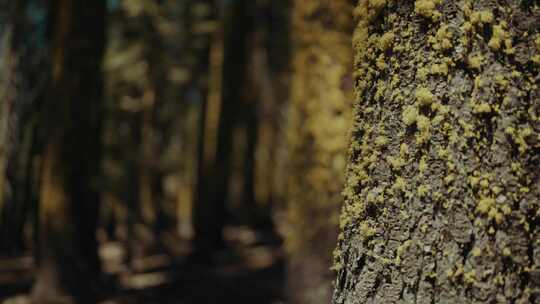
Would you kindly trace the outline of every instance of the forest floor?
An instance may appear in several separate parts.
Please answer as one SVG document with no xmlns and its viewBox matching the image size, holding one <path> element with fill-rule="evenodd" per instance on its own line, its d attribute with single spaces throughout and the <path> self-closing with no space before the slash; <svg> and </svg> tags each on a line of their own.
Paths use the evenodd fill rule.
<svg viewBox="0 0 540 304">
<path fill-rule="evenodd" d="M 225 232 L 227 247 L 213 256 L 211 263 L 203 263 L 190 257 L 189 242 L 170 235 L 166 244 L 166 253 L 155 250 L 141 254 L 135 254 L 129 268 L 124 263 L 125 246 L 118 242 L 103 242 L 100 247 L 106 281 L 115 283 L 106 284 L 106 291 L 102 293 L 101 304 L 174 304 L 250 303 L 273 304 L 284 303 L 284 264 L 283 255 L 279 240 L 270 234 L 257 232 L 246 227 L 228 227 Z M 28 294 L 33 280 L 34 264 L 30 254 L 13 258 L 0 258 L 0 304 L 28 304 Z"/>
</svg>

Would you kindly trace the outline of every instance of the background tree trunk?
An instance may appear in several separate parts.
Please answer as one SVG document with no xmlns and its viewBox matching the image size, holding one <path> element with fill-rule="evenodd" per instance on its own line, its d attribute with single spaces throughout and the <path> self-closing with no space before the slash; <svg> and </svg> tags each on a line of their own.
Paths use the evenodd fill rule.
<svg viewBox="0 0 540 304">
<path fill-rule="evenodd" d="M 350 38 L 352 30 L 351 1 L 341 1 L 297 0 L 293 5 L 292 39 L 293 43 L 293 71 L 287 139 L 289 152 L 288 180 L 287 222 L 290 227 L 284 231 L 287 252 L 289 256 L 288 275 L 289 295 L 292 303 L 329 303 L 331 296 L 331 284 L 333 277 L 330 270 L 332 258 L 331 254 L 337 240 L 339 210 L 342 200 L 339 194 L 343 185 L 346 160 L 347 140 L 347 133 L 350 127 L 352 90 L 351 72 L 352 64 L 352 51 Z"/>
<path fill-rule="evenodd" d="M 256 17 L 256 30 L 253 36 L 254 49 L 250 57 L 249 79 L 252 83 L 252 89 L 259 99 L 256 115 L 258 122 L 254 169 L 254 196 L 258 208 L 255 214 L 263 225 L 272 220 L 265 218 L 273 215 L 285 201 L 286 169 L 286 141 L 284 140 L 286 131 L 286 111 L 289 100 L 290 88 L 291 54 L 291 0 L 277 0 L 271 1 L 259 0 Z"/>
<path fill-rule="evenodd" d="M 346 202 L 341 217 L 342 233 L 336 255 L 335 268 L 339 269 L 333 303 L 540 303 L 540 140 L 540 90 L 538 86 L 540 9 L 530 1 L 508 1 L 504 3 L 484 0 L 474 1 L 371 1 L 361 0 L 354 11 L 358 23 L 354 34 L 355 82 L 354 123 L 345 191 Z"/>
<path fill-rule="evenodd" d="M 17 23 L 19 12 L 20 14 L 20 5 L 5 2 L 1 4 L 2 13 L 0 23 L 0 53 L 1 57 L 0 64 L 0 96 L 1 100 L 0 107 L 0 219 L 1 231 L 5 230 L 6 225 L 5 220 L 9 211 L 7 210 L 13 207 L 10 203 L 13 197 L 13 193 L 10 181 L 8 179 L 7 169 L 12 152 L 16 136 L 14 136 L 14 111 L 17 92 L 15 82 L 17 74 L 17 51 L 14 44 L 14 36 L 20 28 Z M 0 246 L 1 249 L 7 249 L 7 243 L 12 243 L 2 239 Z"/>
<path fill-rule="evenodd" d="M 227 217 L 227 201 L 229 197 L 229 185 L 231 174 L 231 158 L 234 126 L 238 116 L 237 112 L 243 97 L 243 84 L 246 79 L 246 66 L 247 36 L 251 27 L 249 13 L 250 1 L 236 0 L 223 4 L 223 33 L 216 34 L 217 39 L 211 60 L 217 60 L 222 62 L 221 71 L 211 66 L 211 72 L 221 72 L 221 79 L 214 79 L 220 83 L 216 88 L 212 88 L 212 82 L 210 90 L 220 88 L 220 98 L 210 96 L 209 102 L 214 101 L 213 108 L 209 109 L 207 104 L 205 117 L 208 122 L 213 121 L 218 124 L 213 131 L 215 140 L 206 137 L 207 131 L 202 132 L 206 138 L 201 149 L 201 157 L 209 157 L 200 164 L 197 195 L 198 195 L 194 208 L 195 248 L 200 253 L 209 253 L 224 246 L 222 233 Z M 219 43 L 222 38 L 222 47 Z M 210 128 L 207 124 L 204 128 Z"/>
<path fill-rule="evenodd" d="M 96 179 L 100 170 L 102 82 L 102 59 L 105 37 L 104 33 L 106 8 L 105 1 L 56 0 L 52 2 L 50 35 L 52 49 L 51 80 L 43 117 L 46 140 L 43 156 L 41 195 L 39 210 L 39 227 L 38 268 L 37 279 L 33 291 L 33 301 L 37 303 L 61 303 L 75 301 L 79 303 L 95 303 L 94 295 L 100 267 L 97 251 L 97 245 L 95 232 L 99 205 L 99 193 Z"/>
<path fill-rule="evenodd" d="M 35 206 L 35 179 L 32 173 L 36 164 L 34 158 L 37 147 L 36 125 L 39 105 L 38 101 L 42 98 L 44 85 L 48 76 L 46 66 L 46 51 L 44 50 L 45 5 L 44 1 L 40 0 L 20 1 L 5 9 L 6 14 L 10 14 L 4 29 L 4 41 L 2 55 L 3 78 L 2 83 L 2 106 L 0 122 L 0 142 L 2 142 L 2 151 L 0 151 L 0 171 L 2 175 L 0 179 L 0 199 L 0 248 L 4 253 L 13 254 L 20 253 L 24 246 L 23 232 L 29 209 Z"/>
</svg>

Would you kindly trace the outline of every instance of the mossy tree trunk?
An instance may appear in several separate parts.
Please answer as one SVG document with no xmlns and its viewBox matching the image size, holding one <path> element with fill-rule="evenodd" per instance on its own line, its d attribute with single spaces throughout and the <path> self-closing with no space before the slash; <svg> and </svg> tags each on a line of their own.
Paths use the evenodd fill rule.
<svg viewBox="0 0 540 304">
<path fill-rule="evenodd" d="M 433 0 L 397 1 L 361 0 L 354 11 L 357 23 L 354 35 L 355 81 L 354 124 L 345 191 L 346 202 L 340 220 L 342 230 L 335 261 L 338 272 L 333 303 L 540 303 L 540 118 L 540 91 L 538 84 L 540 53 L 540 8 L 531 1 L 443 1 Z"/>
<path fill-rule="evenodd" d="M 33 302 L 38 303 L 96 303 L 93 297 L 100 269 L 95 233 L 99 203 L 99 193 L 96 182 L 100 167 L 102 83 L 101 67 L 104 44 L 105 15 L 106 11 L 105 1 L 59 0 L 52 1 L 50 10 L 51 76 L 46 103 L 42 120 L 46 138 L 43 156 L 41 194 L 39 210 L 39 235 L 37 280 L 33 289 Z"/>
<path fill-rule="evenodd" d="M 348 131 L 351 125 L 352 80 L 351 76 L 352 60 L 351 36 L 352 30 L 352 6 L 349 0 L 330 1 L 306 0 L 298 0 L 293 3 L 292 24 L 293 51 L 292 56 L 293 71 L 288 124 L 287 129 L 287 140 L 289 153 L 287 201 L 286 205 L 288 226 L 284 230 L 286 246 L 289 258 L 288 273 L 288 292 L 292 303 L 329 303 L 331 296 L 331 284 L 333 277 L 330 268 L 332 264 L 332 251 L 337 241 L 339 211 L 342 201 L 340 194 L 343 184 L 345 171 Z"/>
</svg>

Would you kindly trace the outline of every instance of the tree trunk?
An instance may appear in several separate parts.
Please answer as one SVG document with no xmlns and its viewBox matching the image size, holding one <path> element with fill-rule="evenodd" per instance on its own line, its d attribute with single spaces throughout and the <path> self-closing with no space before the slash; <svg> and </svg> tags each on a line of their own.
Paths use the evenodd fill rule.
<svg viewBox="0 0 540 304">
<path fill-rule="evenodd" d="M 31 172 L 34 165 L 33 158 L 36 147 L 36 118 L 39 113 L 38 100 L 43 96 L 43 85 L 48 75 L 44 66 L 46 61 L 44 47 L 44 34 L 41 30 L 45 25 L 43 18 L 46 5 L 40 0 L 12 2 L 11 8 L 6 8 L 5 12 L 9 14 L 8 23 L 4 29 L 5 40 L 2 64 L 3 73 L 2 88 L 2 106 L 0 122 L 0 141 L 2 145 L 0 153 L 0 171 L 2 175 L 0 179 L 0 197 L 0 250 L 10 254 L 16 254 L 22 250 L 24 246 L 23 230 L 34 192 L 31 186 L 34 182 Z"/>
<path fill-rule="evenodd" d="M 353 40 L 355 64 L 355 84 L 354 122 L 345 191 L 345 202 L 340 221 L 342 230 L 334 267 L 339 269 L 333 303 L 540 303 L 540 139 L 538 78 L 540 57 L 540 9 L 530 1 L 441 1 L 437 0 L 393 1 L 361 0 L 354 11 L 357 22 Z"/>
<path fill-rule="evenodd" d="M 197 198 L 194 207 L 194 223 L 195 237 L 194 244 L 198 253 L 207 254 L 223 246 L 222 230 L 227 216 L 226 211 L 227 200 L 229 196 L 229 184 L 231 172 L 231 157 L 233 132 L 242 95 L 246 72 L 246 39 L 250 28 L 248 13 L 249 1 L 243 0 L 236 0 L 224 4 L 223 33 L 217 33 L 211 56 L 211 72 L 221 72 L 221 78 L 214 78 L 216 84 L 210 83 L 210 90 L 221 90 L 219 97 L 210 92 L 208 103 L 205 107 L 203 133 L 204 138 L 200 150 L 201 159 L 197 187 Z M 219 65 L 216 69 L 216 61 L 222 64 L 220 71 Z"/>
<path fill-rule="evenodd" d="M 292 30 L 293 46 L 293 71 L 287 139 L 289 149 L 287 219 L 289 227 L 285 231 L 286 248 L 289 256 L 289 293 L 292 303 L 329 303 L 331 296 L 331 284 L 333 276 L 330 270 L 332 259 L 331 253 L 337 241 L 339 209 L 343 200 L 339 194 L 343 186 L 347 146 L 347 133 L 350 127 L 352 90 L 351 70 L 352 66 L 352 50 L 350 40 L 352 29 L 352 7 L 349 0 L 330 1 L 310 0 L 299 0 L 294 2 Z"/>
<path fill-rule="evenodd" d="M 34 303 L 62 303 L 75 301 L 79 303 L 94 303 L 94 294 L 100 268 L 95 233 L 99 203 L 99 192 L 97 188 L 96 179 L 100 169 L 102 81 L 101 68 L 104 44 L 105 10 L 105 1 L 58 0 L 52 2 L 51 13 L 51 81 L 43 117 L 43 127 L 46 132 L 46 140 L 43 155 L 42 179 L 39 218 L 38 268 L 37 279 L 32 294 Z"/>
<path fill-rule="evenodd" d="M 257 218 L 257 227 L 266 229 L 281 228 L 283 206 L 286 200 L 287 170 L 287 152 L 286 133 L 287 107 L 289 102 L 291 70 L 291 20 L 292 4 L 290 0 L 263 1 L 258 1 L 255 18 L 257 26 L 254 35 L 254 49 L 250 55 L 250 65 L 248 78 L 252 83 L 250 89 L 257 93 L 258 101 L 256 117 L 258 124 L 256 138 L 254 173 L 254 194 L 257 207 L 254 214 Z"/>
<path fill-rule="evenodd" d="M 185 32 L 185 46 L 182 50 L 190 60 L 185 60 L 184 65 L 189 72 L 191 76 L 182 91 L 183 97 L 190 105 L 189 110 L 185 109 L 185 104 L 180 111 L 184 113 L 182 124 L 182 134 L 183 142 L 182 154 L 177 156 L 181 159 L 180 175 L 182 181 L 178 187 L 177 217 L 180 235 L 192 239 L 194 235 L 194 223 L 193 209 L 196 204 L 195 200 L 202 202 L 202 196 L 206 190 L 205 184 L 208 177 L 208 159 L 203 154 L 211 151 L 208 141 L 213 138 L 208 134 L 215 134 L 216 129 L 206 123 L 212 121 L 217 123 L 216 119 L 207 119 L 212 117 L 213 108 L 208 103 L 219 102 L 218 95 L 221 83 L 222 49 L 221 40 L 211 38 L 216 37 L 216 4 L 211 0 L 204 1 L 194 2 L 188 2 L 182 21 Z M 213 41 L 212 58 L 209 52 Z M 213 63 L 213 70 L 210 72 L 210 63 Z M 210 95 L 209 87 L 213 87 Z"/>
<path fill-rule="evenodd" d="M 14 44 L 14 40 L 13 36 L 17 33 L 19 28 L 16 21 L 20 10 L 14 3 L 3 2 L 1 5 L 3 12 L 0 18 L 0 52 L 1 56 L 0 65 L 0 128 L 0 226 L 2 233 L 6 228 L 7 215 L 13 206 L 8 202 L 12 201 L 13 193 L 12 188 L 8 179 L 7 169 L 12 152 L 15 137 L 13 133 L 14 112 L 16 97 L 15 79 L 17 75 L 17 51 Z M 7 245 L 10 242 L 2 238 L 0 242 L 0 249 L 5 252 L 9 249 Z M 1 233 L 2 237 L 6 234 Z"/>
</svg>

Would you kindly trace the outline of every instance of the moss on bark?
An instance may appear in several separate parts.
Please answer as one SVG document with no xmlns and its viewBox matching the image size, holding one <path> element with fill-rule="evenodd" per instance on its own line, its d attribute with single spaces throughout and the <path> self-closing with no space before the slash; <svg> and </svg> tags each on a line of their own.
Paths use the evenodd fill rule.
<svg viewBox="0 0 540 304">
<path fill-rule="evenodd" d="M 340 220 L 342 231 L 334 265 L 339 269 L 333 303 L 538 303 L 540 299 L 540 229 L 539 112 L 538 65 L 534 63 L 535 49 L 534 45 L 539 29 L 540 9 L 524 1 L 510 1 L 503 5 L 490 1 L 401 1 L 361 0 L 354 10 L 357 24 L 353 39 L 355 66 L 354 126 L 349 154 L 344 206 Z"/>
</svg>

